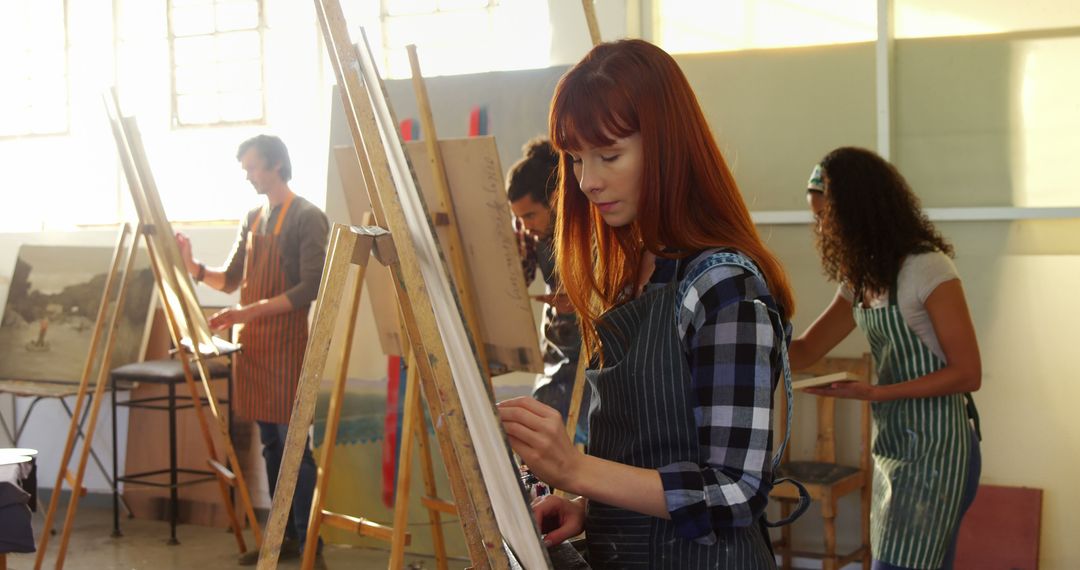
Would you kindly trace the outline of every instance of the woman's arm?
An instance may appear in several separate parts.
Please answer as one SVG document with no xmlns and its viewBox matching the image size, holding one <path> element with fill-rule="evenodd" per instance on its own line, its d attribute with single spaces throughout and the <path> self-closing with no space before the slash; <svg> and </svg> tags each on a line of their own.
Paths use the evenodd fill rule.
<svg viewBox="0 0 1080 570">
<path fill-rule="evenodd" d="M 530 397 L 518 397 L 498 403 L 498 412 L 513 449 L 538 478 L 554 487 L 610 505 L 662 518 L 669 518 L 659 473 L 655 470 L 634 467 L 583 454 L 575 448 L 567 435 L 561 414 L 552 408 Z"/>
<path fill-rule="evenodd" d="M 874 386 L 857 382 L 836 383 L 830 387 L 805 390 L 812 393 L 825 396 L 863 399 L 875 401 L 933 397 L 977 391 L 981 386 L 981 360 L 976 336 L 960 280 L 954 279 L 938 285 L 927 299 L 925 305 L 946 360 L 944 367 L 932 373 L 910 381 L 882 386 Z"/>
<path fill-rule="evenodd" d="M 852 313 L 852 303 L 842 296 L 838 290 L 831 303 L 803 334 L 791 342 L 788 353 L 792 370 L 801 370 L 813 364 L 822 358 L 845 338 L 856 326 Z"/>
</svg>

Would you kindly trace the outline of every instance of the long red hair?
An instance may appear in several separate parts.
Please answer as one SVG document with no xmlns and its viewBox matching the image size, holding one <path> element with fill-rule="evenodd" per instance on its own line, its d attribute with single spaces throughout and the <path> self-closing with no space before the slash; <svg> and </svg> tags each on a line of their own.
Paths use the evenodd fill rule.
<svg viewBox="0 0 1080 570">
<path fill-rule="evenodd" d="M 594 355 L 599 347 L 596 327 L 601 314 L 617 304 L 627 301 L 638 276 L 642 254 L 647 250 L 660 257 L 684 257 L 708 248 L 733 248 L 750 257 L 762 271 L 773 296 L 788 319 L 794 313 L 794 300 L 786 274 L 776 258 L 762 242 L 731 173 L 715 141 L 689 83 L 673 58 L 661 49 L 643 40 L 623 40 L 596 46 L 558 82 L 550 108 L 549 137 L 561 154 L 559 164 L 560 186 L 555 199 L 557 214 L 555 235 L 558 270 L 563 287 L 579 314 L 586 354 Z M 580 189 L 568 151 L 612 145 L 613 139 L 641 133 L 644 160 L 636 220 L 622 228 L 608 226 Z"/>
</svg>

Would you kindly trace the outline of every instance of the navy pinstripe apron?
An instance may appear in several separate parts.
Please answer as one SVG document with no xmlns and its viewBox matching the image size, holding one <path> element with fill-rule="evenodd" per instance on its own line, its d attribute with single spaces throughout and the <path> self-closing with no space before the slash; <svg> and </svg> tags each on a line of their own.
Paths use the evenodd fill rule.
<svg viewBox="0 0 1080 570">
<path fill-rule="evenodd" d="M 308 306 L 283 313 L 253 320 L 242 327 L 238 339 L 244 349 L 236 356 L 235 410 L 242 417 L 249 420 L 288 425 L 308 338 L 307 318 Z M 257 234 L 263 215 L 257 216 L 250 226 L 246 248 L 244 274 L 240 295 L 240 304 L 245 305 L 282 294 L 288 289 L 278 239 L 282 225 L 295 195 L 291 194 L 281 206 L 273 232 L 262 235 Z"/>
<path fill-rule="evenodd" d="M 978 421 L 973 401 L 968 393 L 871 403 L 875 430 L 871 451 L 875 463 L 871 518 L 871 542 L 874 559 L 896 566 L 915 569 L 936 569 L 942 566 L 963 514 L 962 503 L 973 445 L 971 420 Z M 891 289 L 888 307 L 867 308 L 855 302 L 853 317 L 868 338 L 877 368 L 878 385 L 896 384 L 924 376 L 944 367 L 946 363 L 929 349 L 905 322 L 897 304 L 896 284 Z"/>
<path fill-rule="evenodd" d="M 686 460 L 704 465 L 707 459 L 700 448 L 693 411 L 697 400 L 692 390 L 690 371 L 676 326 L 676 312 L 680 281 L 676 279 L 662 287 L 653 288 L 634 300 L 606 312 L 598 329 L 604 352 L 604 369 L 587 371 L 587 377 L 600 402 L 590 416 L 589 454 L 624 464 L 651 469 Z M 719 568 L 746 569 L 775 568 L 775 562 L 763 523 L 747 527 L 714 529 L 718 540 L 711 546 L 677 537 L 673 522 L 589 500 L 585 527 L 589 562 L 591 568 L 670 568 L 674 569 Z M 733 263 L 759 275 L 758 270 L 742 256 L 722 251 L 695 265 L 682 282 L 689 284 L 697 276 L 719 263 Z"/>
</svg>

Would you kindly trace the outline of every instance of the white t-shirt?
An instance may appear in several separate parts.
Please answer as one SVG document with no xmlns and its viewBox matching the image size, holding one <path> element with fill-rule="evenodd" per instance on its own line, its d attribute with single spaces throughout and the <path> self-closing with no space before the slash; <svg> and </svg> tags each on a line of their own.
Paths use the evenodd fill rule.
<svg viewBox="0 0 1080 570">
<path fill-rule="evenodd" d="M 937 251 L 907 256 L 904 260 L 899 271 L 897 298 L 900 312 L 906 324 L 915 332 L 922 342 L 944 361 L 945 356 L 941 348 L 925 305 L 926 300 L 939 285 L 950 280 L 959 279 L 959 275 L 953 262 L 946 254 Z M 866 299 L 870 308 L 881 308 L 888 305 L 889 296 L 887 291 L 879 297 Z M 842 284 L 839 289 L 840 294 L 849 301 L 853 302 L 853 292 L 849 286 Z"/>
</svg>

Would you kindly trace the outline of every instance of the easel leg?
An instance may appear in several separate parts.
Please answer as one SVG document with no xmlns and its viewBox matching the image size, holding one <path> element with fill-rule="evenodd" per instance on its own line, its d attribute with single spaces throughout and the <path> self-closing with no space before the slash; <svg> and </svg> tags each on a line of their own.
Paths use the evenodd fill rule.
<svg viewBox="0 0 1080 570">
<path fill-rule="evenodd" d="M 319 464 L 316 487 L 313 495 L 302 564 L 302 569 L 309 570 L 313 568 L 318 549 L 318 537 L 323 515 L 322 507 L 331 470 L 335 445 L 345 393 L 346 383 L 357 314 L 358 313 L 366 267 L 359 264 L 355 278 L 344 345 L 330 401 L 322 452 Z"/>
<path fill-rule="evenodd" d="M 34 566 L 35 570 L 41 570 L 57 508 L 59 504 L 65 474 L 73 454 L 76 440 L 80 432 L 79 420 L 88 395 L 89 384 L 105 324 L 115 279 L 122 259 L 126 256 L 128 270 L 124 274 L 116 300 L 117 310 L 112 318 L 115 325 L 123 299 L 137 239 L 131 236 L 130 226 L 124 224 L 118 234 L 116 245 L 89 349 L 83 370 L 66 441 L 40 539 Z M 62 538 L 61 551 L 56 563 L 58 568 L 62 568 L 66 537 L 78 501 L 86 458 L 86 451 L 90 446 L 94 424 L 97 418 L 96 407 L 91 415 L 90 433 L 84 436 L 84 445 L 78 478 L 74 481 Z M 102 358 L 101 369 L 107 369 L 112 345 L 106 341 L 106 348 Z M 99 391 L 105 386 L 101 378 L 95 390 Z M 111 342 L 115 330 L 114 325 L 108 334 Z M 100 395 L 95 403 L 101 404 Z M 16 430 L 16 440 L 20 430 Z"/>
<path fill-rule="evenodd" d="M 194 351 L 180 358 L 186 384 L 190 393 L 192 406 L 207 450 L 208 462 L 216 472 L 218 484 L 229 521 L 241 553 L 246 551 L 246 544 L 230 496 L 230 482 L 226 480 L 226 475 L 221 469 L 211 431 L 202 406 L 202 397 L 196 385 L 191 365 L 194 360 L 199 373 L 209 408 L 215 420 L 234 473 L 230 474 L 234 479 L 244 505 L 257 545 L 261 543 L 261 531 L 251 503 L 249 493 L 226 426 L 222 422 L 222 418 L 217 409 L 217 401 L 211 386 L 209 369 L 198 350 L 196 339 L 191 339 Z M 177 320 L 182 317 L 186 323 L 191 321 L 189 308 L 181 303 L 182 315 L 177 315 L 169 303 L 163 303 L 171 337 L 175 346 L 180 346 L 184 339 Z M 168 298 L 163 282 L 164 277 L 160 271 L 154 242 L 147 233 L 143 233 L 160 299 Z"/>
<path fill-rule="evenodd" d="M 319 288 L 320 293 L 296 394 L 275 491 L 272 500 L 270 518 L 267 524 L 267 539 L 261 546 L 258 570 L 270 570 L 276 568 L 285 527 L 295 491 L 297 476 L 307 438 L 307 431 L 313 420 L 315 403 L 332 340 L 341 298 L 357 242 L 354 235 L 346 236 L 346 227 L 334 225 Z"/>
<path fill-rule="evenodd" d="M 411 478 L 412 448 L 419 392 L 415 382 L 416 363 L 412 350 L 407 350 L 407 375 L 405 401 L 403 405 L 403 414 L 394 506 L 393 531 L 389 568 L 395 570 L 402 568 L 404 562 L 406 530 L 408 522 L 408 513 Z"/>
<path fill-rule="evenodd" d="M 418 436 L 418 442 L 426 496 L 434 499 L 438 494 L 435 478 L 430 444 L 423 412 L 423 402 L 416 397 L 416 419 L 414 423 Z M 448 562 L 440 512 L 434 508 L 428 508 L 429 521 L 432 529 L 433 546 L 438 570 L 447 570 Z M 414 382 L 419 382 L 419 378 L 415 378 Z"/>
<path fill-rule="evenodd" d="M 55 567 L 60 570 L 63 566 L 80 497 L 83 491 L 83 483 L 88 460 L 92 452 L 92 442 L 97 423 L 111 362 L 111 357 L 116 339 L 118 327 L 136 252 L 136 241 L 133 237 L 128 248 L 125 268 L 115 300 L 112 317 L 110 321 L 98 370 L 97 383 L 92 396 L 86 394 L 90 399 L 88 424 L 83 435 L 84 441 L 82 448 L 62 531 Z M 78 405 L 72 415 L 72 432 L 77 436 L 80 431 Z M 106 300 L 110 292 L 108 288 L 113 284 L 106 282 Z M 59 486 L 54 491 L 54 497 L 58 496 Z M 107 301 L 101 310 L 107 310 L 108 305 Z M 91 351 L 91 359 L 96 355 Z M 61 465 L 66 470 L 66 462 Z"/>
<path fill-rule="evenodd" d="M 213 393 L 210 387 L 210 374 L 207 366 L 200 355 L 194 353 L 193 358 L 199 371 L 207 400 L 223 441 L 227 457 L 235 478 L 235 483 L 245 508 L 248 521 L 252 528 L 257 549 L 262 540 L 258 522 L 255 515 L 246 483 L 226 427 L 220 423 L 222 419 L 217 410 Z M 207 449 L 211 465 L 218 464 L 218 457 L 209 424 L 202 406 L 201 395 L 196 384 L 188 359 L 182 358 L 185 380 L 191 395 L 193 409 L 198 421 Z M 245 552 L 247 548 L 242 532 L 242 526 L 237 516 L 234 504 L 231 499 L 229 484 L 222 473 L 215 469 L 224 507 L 240 552 Z"/>
<path fill-rule="evenodd" d="M 476 514 L 475 507 L 471 502 L 466 482 L 463 477 L 452 475 L 462 473 L 462 467 L 449 431 L 449 426 L 437 424 L 435 429 L 446 470 L 452 474 L 449 478 L 460 522 L 470 553 L 470 558 L 477 569 L 488 568 L 490 562 Z M 430 362 L 424 358 L 415 359 L 428 408 L 434 422 L 438 422 L 443 415 L 444 406 L 439 389 L 434 380 L 435 376 Z M 395 274 L 395 285 L 412 351 L 423 350 L 422 338 L 407 294 L 400 279 L 401 267 L 396 265 L 392 269 Z"/>
</svg>

